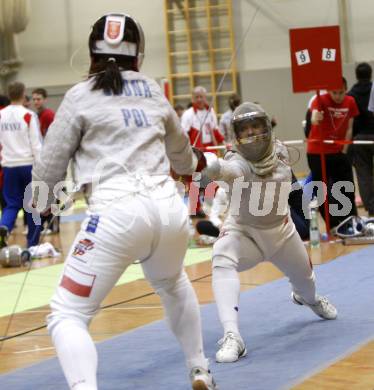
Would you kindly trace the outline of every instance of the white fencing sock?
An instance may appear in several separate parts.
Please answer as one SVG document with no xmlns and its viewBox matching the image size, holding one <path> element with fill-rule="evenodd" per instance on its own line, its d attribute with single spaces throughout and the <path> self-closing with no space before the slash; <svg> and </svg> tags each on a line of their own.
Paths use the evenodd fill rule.
<svg viewBox="0 0 374 390">
<path fill-rule="evenodd" d="M 190 369 L 196 365 L 208 370 L 208 362 L 204 355 L 202 337 L 201 321 L 200 317 L 199 304 L 194 290 L 184 270 L 183 271 L 176 277 L 178 278 L 160 281 L 151 281 L 152 285 L 160 296 L 165 310 L 166 319 L 171 329 L 181 345 L 186 358 L 187 366 Z"/>
<path fill-rule="evenodd" d="M 233 268 L 213 267 L 213 280 L 212 285 L 215 298 L 221 323 L 224 329 L 224 333 L 233 332 L 239 335 L 238 320 L 240 285 L 240 280 L 237 271 Z"/>
</svg>

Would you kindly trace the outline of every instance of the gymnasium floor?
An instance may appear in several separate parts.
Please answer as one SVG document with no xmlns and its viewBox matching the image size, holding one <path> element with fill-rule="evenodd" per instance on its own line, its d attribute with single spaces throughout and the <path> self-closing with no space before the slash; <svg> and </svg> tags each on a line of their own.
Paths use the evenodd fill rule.
<svg viewBox="0 0 374 390">
<path fill-rule="evenodd" d="M 8 291 L 6 284 L 12 282 L 7 276 L 18 276 L 17 283 L 22 283 L 25 276 L 25 269 L 0 269 L 0 289 L 2 296 L 0 303 L 0 336 L 6 335 L 10 337 L 2 344 L 0 352 L 0 375 L 56 355 L 45 328 L 45 317 L 49 310 L 47 304 L 34 306 L 32 294 L 33 288 L 39 287 L 32 285 L 32 278 L 27 275 L 25 292 L 21 297 L 9 329 L 9 296 L 3 292 Z M 162 318 L 163 314 L 159 299 L 154 293 L 135 268 L 120 284 L 116 286 L 103 303 L 104 308 L 91 324 L 91 332 L 96 342 L 104 340 Z M 349 389 L 372 390 L 374 386 L 374 342 L 370 342 L 326 369 L 307 379 L 295 389 Z M 48 259 L 33 262 L 33 270 L 43 271 L 38 280 L 46 288 L 38 291 L 35 302 L 47 302 L 50 291 L 56 278 L 53 268 L 63 261 L 76 232 L 79 228 L 79 222 L 68 222 L 61 225 L 61 234 L 45 238 L 62 251 L 63 256 L 59 260 Z M 211 286 L 210 247 L 190 248 L 186 268 L 202 305 L 213 301 Z M 263 263 L 254 269 L 241 273 L 242 291 L 248 290 L 283 277 L 283 275 L 269 263 Z M 363 246 L 344 246 L 339 243 L 323 243 L 320 248 L 311 253 L 312 262 L 316 265 L 335 260 L 339 257 L 363 248 Z M 12 241 L 19 243 L 23 242 L 22 228 L 18 227 Z M 27 309 L 22 311 L 22 304 Z M 11 313 L 15 305 L 11 305 Z M 9 285 L 9 291 L 13 286 Z"/>
</svg>

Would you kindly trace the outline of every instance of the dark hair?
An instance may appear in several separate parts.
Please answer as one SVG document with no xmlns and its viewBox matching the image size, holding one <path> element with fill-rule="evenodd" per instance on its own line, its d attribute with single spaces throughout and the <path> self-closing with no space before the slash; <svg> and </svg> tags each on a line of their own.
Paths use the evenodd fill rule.
<svg viewBox="0 0 374 390">
<path fill-rule="evenodd" d="M 106 16 L 102 16 L 93 26 L 92 31 L 89 37 L 89 48 L 91 56 L 91 65 L 89 71 L 90 77 L 94 77 L 94 84 L 91 90 L 102 90 L 106 93 L 110 94 L 119 95 L 123 93 L 123 84 L 124 84 L 121 73 L 121 70 L 129 70 L 138 71 L 137 57 L 111 54 L 99 54 L 93 52 L 96 47 L 96 41 L 103 40 L 106 20 Z M 139 32 L 136 24 L 132 18 L 127 17 L 126 20 L 123 40 L 130 42 L 138 44 L 140 39 Z"/>
<path fill-rule="evenodd" d="M 19 82 L 14 82 L 8 85 L 8 96 L 11 102 L 12 101 L 17 101 L 21 99 L 25 93 L 25 86 L 23 83 Z"/>
<path fill-rule="evenodd" d="M 241 99 L 239 95 L 235 93 L 234 93 L 229 96 L 228 103 L 231 110 L 234 111 L 236 107 L 238 107 L 241 103 Z"/>
<path fill-rule="evenodd" d="M 5 107 L 9 105 L 10 103 L 10 102 L 7 96 L 4 95 L 0 95 L 0 107 Z"/>
<path fill-rule="evenodd" d="M 362 80 L 366 80 L 370 81 L 372 77 L 372 68 L 369 63 L 364 62 L 358 64 L 355 70 L 356 77 L 358 81 Z"/>
<path fill-rule="evenodd" d="M 183 105 L 179 103 L 175 105 L 174 108 L 175 111 L 179 110 L 183 110 L 185 109 Z"/>
<path fill-rule="evenodd" d="M 48 94 L 46 90 L 47 89 L 42 88 L 37 88 L 32 91 L 32 94 L 37 94 L 41 95 L 45 100 L 48 96 Z"/>
<path fill-rule="evenodd" d="M 348 86 L 348 85 L 347 81 L 345 77 L 342 77 L 342 84 L 344 85 L 342 85 L 345 90 L 347 90 Z"/>
</svg>

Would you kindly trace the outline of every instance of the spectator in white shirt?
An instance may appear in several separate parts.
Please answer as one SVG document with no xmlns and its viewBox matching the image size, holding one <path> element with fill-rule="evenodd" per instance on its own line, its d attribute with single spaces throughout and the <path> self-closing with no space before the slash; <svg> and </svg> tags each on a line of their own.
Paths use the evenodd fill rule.
<svg viewBox="0 0 374 390">
<path fill-rule="evenodd" d="M 41 137 L 39 127 L 35 115 L 23 106 L 25 98 L 25 87 L 23 83 L 15 82 L 8 86 L 8 93 L 11 104 L 0 111 L 0 141 L 2 149 L 2 159 L 1 164 L 3 168 L 4 178 L 3 194 L 6 202 L 6 206 L 2 214 L 0 224 L 6 227 L 10 233 L 13 228 L 19 211 L 23 208 L 24 202 L 24 197 L 26 188 L 31 181 L 31 176 L 32 166 L 35 160 L 39 155 L 41 148 Z M 27 245 L 32 246 L 38 244 L 40 233 L 40 226 L 36 226 L 30 213 L 27 213 L 28 234 L 27 235 Z"/>
</svg>

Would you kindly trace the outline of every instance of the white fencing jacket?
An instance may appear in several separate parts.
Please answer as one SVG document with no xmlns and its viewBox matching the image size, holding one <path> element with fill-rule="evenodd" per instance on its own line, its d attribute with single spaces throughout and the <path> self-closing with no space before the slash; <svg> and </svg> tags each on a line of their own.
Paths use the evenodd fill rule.
<svg viewBox="0 0 374 390">
<path fill-rule="evenodd" d="M 54 120 L 46 136 L 40 158 L 33 169 L 33 181 L 44 181 L 51 191 L 56 183 L 64 179 L 70 158 L 72 159 L 74 180 L 78 186 L 111 180 L 115 177 L 120 177 L 125 188 L 127 178 L 131 177 L 133 182 L 142 177 L 157 176 L 168 181 L 171 166 L 178 173 L 184 175 L 192 174 L 197 164 L 197 160 L 189 143 L 188 137 L 181 128 L 179 120 L 174 110 L 165 97 L 157 83 L 143 74 L 132 71 L 122 71 L 124 82 L 122 95 L 105 94 L 102 90 L 92 91 L 93 79 L 87 80 L 76 85 L 67 92 L 57 112 Z"/>
</svg>

